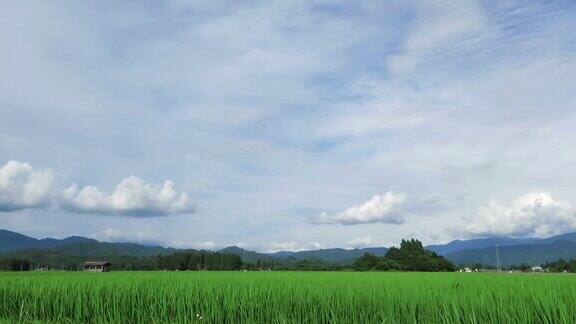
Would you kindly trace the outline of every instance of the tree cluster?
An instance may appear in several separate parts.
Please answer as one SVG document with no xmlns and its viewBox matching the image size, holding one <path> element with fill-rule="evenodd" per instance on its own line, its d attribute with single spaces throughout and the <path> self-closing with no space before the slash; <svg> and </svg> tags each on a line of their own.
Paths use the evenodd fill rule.
<svg viewBox="0 0 576 324">
<path fill-rule="evenodd" d="M 346 265 L 332 263 L 317 259 L 305 259 L 303 260 L 290 257 L 289 258 L 276 260 L 262 260 L 258 259 L 256 262 L 250 263 L 244 263 L 242 268 L 246 270 L 257 271 L 263 270 L 278 271 L 339 271 L 345 269 Z"/>
<path fill-rule="evenodd" d="M 571 259 L 567 261 L 562 259 L 557 260 L 559 261 L 548 263 L 547 263 L 542 267 L 544 268 L 551 272 L 567 272 L 572 273 L 576 272 L 576 261 L 575 259 Z"/>
<path fill-rule="evenodd" d="M 6 256 L 0 257 L 0 271 L 26 271 L 35 269 L 77 271 L 82 269 L 83 263 L 87 261 L 102 260 L 108 261 L 112 264 L 111 270 L 130 270 L 134 271 L 141 270 L 238 270 L 242 268 L 242 263 L 241 259 L 238 255 L 204 251 L 190 251 L 180 252 L 168 255 L 161 255 L 149 257 L 143 257 L 115 255 L 90 258 L 74 256 L 48 250 L 31 250 L 16 257 L 17 256 Z"/>
<path fill-rule="evenodd" d="M 353 268 L 358 271 L 422 271 L 426 272 L 455 271 L 455 266 L 449 261 L 434 252 L 425 249 L 420 241 L 412 239 L 410 240 L 402 240 L 399 248 L 391 247 L 384 257 L 378 257 L 372 254 L 367 253 L 353 263 Z"/>
<path fill-rule="evenodd" d="M 204 251 L 195 252 L 180 252 L 169 255 L 160 255 L 156 257 L 156 268 L 162 270 L 178 270 L 182 271 L 187 270 L 239 270 L 242 266 L 242 261 L 239 255 Z"/>
<path fill-rule="evenodd" d="M 0 271 L 29 271 L 31 267 L 31 263 L 27 260 L 15 258 L 1 258 L 0 261 Z"/>
</svg>

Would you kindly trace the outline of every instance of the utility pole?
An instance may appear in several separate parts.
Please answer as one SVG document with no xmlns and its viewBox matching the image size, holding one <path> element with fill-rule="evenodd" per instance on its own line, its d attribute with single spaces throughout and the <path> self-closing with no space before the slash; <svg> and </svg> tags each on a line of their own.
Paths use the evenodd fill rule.
<svg viewBox="0 0 576 324">
<path fill-rule="evenodd" d="M 496 259 L 497 271 L 500 272 L 501 270 L 500 261 L 499 252 L 499 248 L 497 244 L 496 247 Z"/>
</svg>

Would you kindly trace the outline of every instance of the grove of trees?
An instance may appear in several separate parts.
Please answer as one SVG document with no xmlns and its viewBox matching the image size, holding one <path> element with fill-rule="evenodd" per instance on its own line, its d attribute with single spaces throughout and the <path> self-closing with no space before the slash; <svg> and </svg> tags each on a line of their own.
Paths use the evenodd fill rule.
<svg viewBox="0 0 576 324">
<path fill-rule="evenodd" d="M 425 271 L 429 272 L 446 271 L 455 271 L 456 267 L 449 261 L 434 252 L 425 249 L 420 241 L 413 239 L 409 240 L 402 240 L 399 248 L 391 247 L 384 257 L 378 257 L 372 254 L 367 253 L 353 263 L 353 268 L 358 271 Z"/>
<path fill-rule="evenodd" d="M 114 255 L 95 258 L 112 262 L 111 270 L 237 270 L 241 269 L 243 263 L 239 255 L 204 251 L 186 251 L 167 255 L 161 255 L 149 257 L 122 256 Z M 37 269 L 49 269 L 72 271 L 81 270 L 83 263 L 90 260 L 84 257 L 73 256 L 47 250 L 36 250 L 24 257 L 16 257 L 8 256 L 0 257 L 0 271 L 25 271 Z"/>
<path fill-rule="evenodd" d="M 561 259 L 557 260 L 559 261 L 548 263 L 542 266 L 544 267 L 542 268 L 546 269 L 551 272 L 567 272 L 572 273 L 576 272 L 576 260 L 572 259 L 568 260 L 568 261 Z"/>
</svg>

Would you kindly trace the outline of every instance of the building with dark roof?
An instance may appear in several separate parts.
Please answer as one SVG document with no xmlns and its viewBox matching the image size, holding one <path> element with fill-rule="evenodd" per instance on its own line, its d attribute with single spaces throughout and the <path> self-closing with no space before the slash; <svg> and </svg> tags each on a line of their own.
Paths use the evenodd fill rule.
<svg viewBox="0 0 576 324">
<path fill-rule="evenodd" d="M 93 272 L 109 272 L 110 270 L 111 263 L 106 261 L 90 261 L 84 263 L 83 268 L 84 271 Z"/>
</svg>

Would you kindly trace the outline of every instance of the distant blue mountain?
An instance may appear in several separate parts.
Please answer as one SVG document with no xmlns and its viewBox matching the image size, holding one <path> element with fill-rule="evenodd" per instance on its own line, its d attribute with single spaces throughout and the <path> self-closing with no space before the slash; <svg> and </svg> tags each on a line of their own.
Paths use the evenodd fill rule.
<svg viewBox="0 0 576 324">
<path fill-rule="evenodd" d="M 37 239 L 21 234 L 15 232 L 4 230 L 0 230 L 0 253 L 5 253 L 24 252 L 28 250 L 51 250 L 61 252 L 68 255 L 83 257 L 109 256 L 114 255 L 145 256 L 152 256 L 160 254 L 169 254 L 178 251 L 177 249 L 143 245 L 132 243 L 117 243 L 99 242 L 98 240 L 77 236 L 73 236 L 63 239 L 55 239 L 51 238 Z"/>
<path fill-rule="evenodd" d="M 571 259 L 576 259 L 576 242 L 564 240 L 550 240 L 551 243 L 537 244 L 527 244 L 504 246 L 499 246 L 498 249 L 500 262 L 501 266 L 519 265 L 523 263 L 530 265 L 540 265 L 549 262 L 553 262 L 562 258 L 566 260 Z M 488 247 L 480 249 L 473 249 L 456 251 L 443 256 L 455 264 L 472 265 L 478 263 L 495 266 L 497 262 L 496 251 L 496 247 Z"/>
<path fill-rule="evenodd" d="M 563 234 L 544 239 L 540 239 L 538 244 L 547 244 L 561 241 L 565 241 L 576 242 L 576 233 L 566 233 L 568 234 Z"/>
<path fill-rule="evenodd" d="M 528 238 L 530 239 L 517 239 L 506 237 L 497 237 L 495 238 L 488 238 L 465 240 L 455 240 L 443 245 L 430 245 L 426 246 L 426 249 L 433 251 L 441 255 L 445 255 L 451 253 L 463 250 L 486 248 L 486 247 L 505 246 L 534 243 L 538 241 L 538 239 Z"/>
<path fill-rule="evenodd" d="M 478 239 L 462 240 L 455 240 L 443 245 L 429 245 L 425 247 L 441 255 L 445 255 L 459 251 L 466 250 L 488 248 L 493 248 L 497 245 L 502 247 L 507 246 L 531 244 L 539 245 L 540 244 L 548 244 L 560 241 L 565 241 L 576 242 L 576 233 L 568 233 L 559 235 L 544 239 L 533 238 L 519 239 L 504 237 L 495 237 Z"/>
<path fill-rule="evenodd" d="M 98 241 L 93 239 L 77 236 L 73 236 L 63 239 L 52 239 L 54 238 L 37 239 L 18 233 L 6 230 L 0 230 L 0 253 L 34 248 L 43 249 L 51 248 L 63 245 L 75 243 L 93 243 Z"/>
<path fill-rule="evenodd" d="M 495 246 L 498 245 L 501 252 L 501 259 L 502 265 L 518 264 L 523 262 L 537 264 L 549 261 L 555 261 L 562 257 L 567 258 L 571 257 L 576 258 L 576 233 L 568 233 L 544 239 L 532 238 L 519 239 L 507 237 L 498 237 L 464 240 L 455 240 L 443 245 L 429 245 L 425 248 L 445 256 L 455 263 L 474 263 L 495 264 Z M 316 259 L 333 262 L 348 261 L 359 257 L 366 253 L 370 253 L 380 256 L 385 255 L 388 249 L 384 247 L 377 247 L 373 248 L 351 249 L 326 249 L 296 252 L 284 251 L 267 254 L 278 259 L 293 258 L 301 260 L 308 259 Z"/>
<path fill-rule="evenodd" d="M 297 253 L 298 252 L 290 251 L 278 251 L 280 252 L 269 253 L 267 254 L 276 258 L 287 258 Z"/>
</svg>

